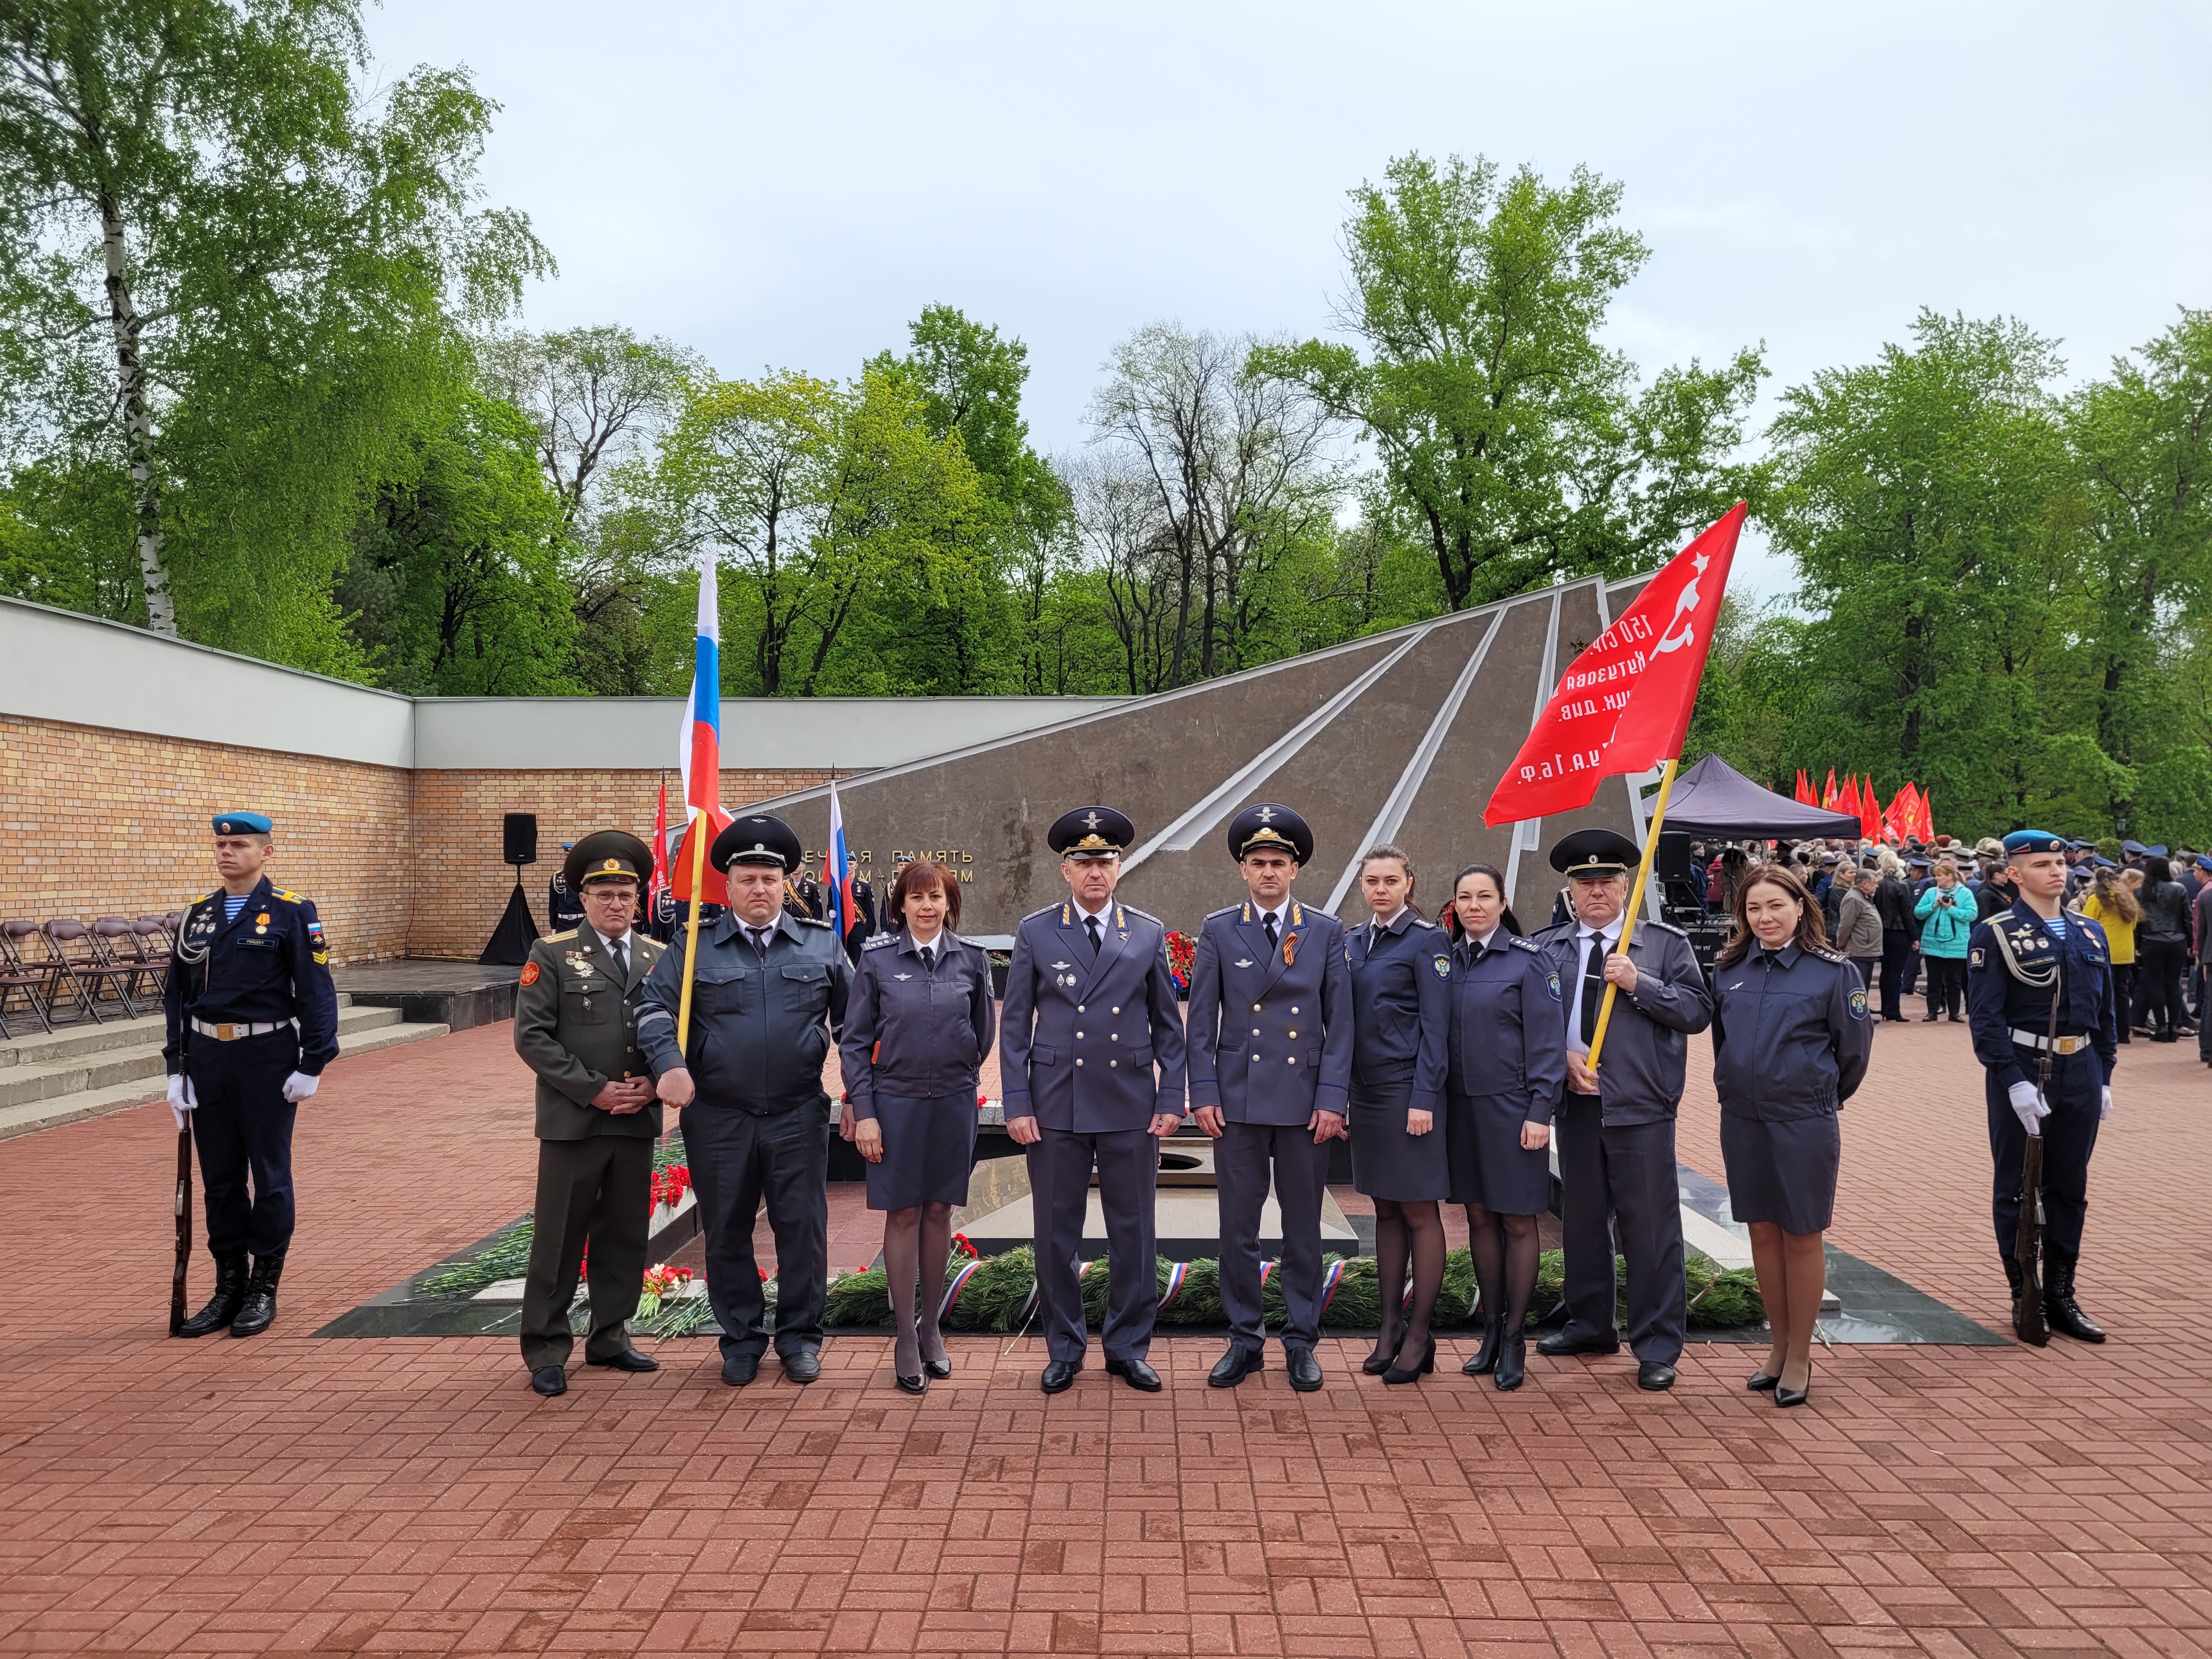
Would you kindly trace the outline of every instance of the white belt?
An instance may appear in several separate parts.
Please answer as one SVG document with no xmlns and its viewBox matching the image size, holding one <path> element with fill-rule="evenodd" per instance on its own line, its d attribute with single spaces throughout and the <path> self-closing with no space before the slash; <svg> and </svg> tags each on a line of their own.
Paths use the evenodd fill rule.
<svg viewBox="0 0 2212 1659">
<path fill-rule="evenodd" d="M 2044 1034 L 2011 1027 L 2009 1036 L 2014 1042 L 2039 1050 L 2048 1048 L 2056 1054 L 2068 1056 L 2090 1045 L 2091 1038 L 2086 1035 L 2071 1036 L 2047 1038 Z"/>
<path fill-rule="evenodd" d="M 238 1024 L 211 1024 L 192 1017 L 189 1023 L 194 1031 L 221 1042 L 227 1042 L 273 1033 L 288 1027 L 290 1022 Z"/>
</svg>

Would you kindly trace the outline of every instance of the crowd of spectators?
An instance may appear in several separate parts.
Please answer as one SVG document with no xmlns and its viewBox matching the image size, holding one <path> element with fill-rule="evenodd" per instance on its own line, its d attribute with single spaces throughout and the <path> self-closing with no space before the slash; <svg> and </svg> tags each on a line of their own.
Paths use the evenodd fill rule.
<svg viewBox="0 0 2212 1659">
<path fill-rule="evenodd" d="M 1858 966 L 1881 1020 L 1904 1022 L 1908 997 L 1924 997 L 1923 1021 L 1963 1023 L 1970 941 L 1975 924 L 2009 907 L 2016 896 L 2008 881 L 2002 842 L 1992 837 L 1969 843 L 1941 834 L 1930 842 L 1835 841 L 1696 847 L 1692 854 L 1704 874 L 1707 909 L 1725 914 L 1747 870 L 1769 858 L 1789 864 L 1822 905 L 1832 945 Z M 2208 957 L 2212 957 L 2212 854 L 2129 841 L 2111 858 L 2089 841 L 2072 842 L 2067 908 L 2099 922 L 2108 939 L 2123 1042 L 2137 1036 L 2161 1043 L 2195 1035 L 2206 1065 L 2212 1066 L 2212 1032 L 2204 1029 Z"/>
</svg>

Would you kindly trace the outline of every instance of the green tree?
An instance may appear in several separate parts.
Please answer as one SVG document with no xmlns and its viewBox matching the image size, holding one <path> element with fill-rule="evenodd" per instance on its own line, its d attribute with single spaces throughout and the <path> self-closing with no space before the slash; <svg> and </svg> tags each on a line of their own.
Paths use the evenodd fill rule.
<svg viewBox="0 0 2212 1659">
<path fill-rule="evenodd" d="M 566 672 L 577 629 L 568 579 L 563 502 L 541 474 L 532 422 L 511 406 L 472 392 L 463 394 L 449 419 L 409 443 L 404 468 L 381 484 L 368 514 L 355 532 L 353 556 L 337 597 L 351 614 L 380 684 L 413 695 L 518 696 L 569 693 L 580 689 Z"/>
<path fill-rule="evenodd" d="M 374 109 L 356 95 L 353 76 L 368 63 L 356 0 L 15 0 L 0 22 L 0 360 L 12 399 L 38 413 L 16 435 L 76 465 L 114 465 L 128 474 L 135 548 L 148 623 L 283 659 L 343 668 L 343 628 L 329 606 L 329 586 L 383 462 L 404 443 L 422 389 L 448 385 L 465 369 L 447 313 L 487 319 L 514 302 L 523 278 L 550 267 L 521 216 L 475 208 L 473 177 L 493 108 L 461 72 L 420 70 L 387 88 Z"/>
<path fill-rule="evenodd" d="M 1516 593 L 1561 573 L 1624 574 L 1654 566 L 1751 486 L 1751 474 L 1727 464 L 1764 370 L 1759 352 L 1747 348 L 1721 368 L 1670 368 L 1638 393 L 1631 365 L 1596 337 L 1612 300 L 1648 258 L 1644 242 L 1617 222 L 1621 187 L 1577 168 L 1565 188 L 1553 188 L 1525 167 L 1501 184 L 1496 163 L 1406 155 L 1389 163 L 1384 186 L 1361 185 L 1345 232 L 1352 285 L 1339 315 L 1361 347 L 1318 341 L 1258 352 L 1258 366 L 1304 387 L 1333 414 L 1358 422 L 1376 447 L 1389 485 L 1425 531 L 1448 605 L 1455 610 Z"/>
</svg>

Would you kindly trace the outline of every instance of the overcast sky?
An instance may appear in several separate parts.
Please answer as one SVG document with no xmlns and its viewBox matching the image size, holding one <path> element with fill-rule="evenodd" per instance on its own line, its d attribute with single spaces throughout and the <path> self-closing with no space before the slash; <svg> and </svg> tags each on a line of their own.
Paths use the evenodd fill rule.
<svg viewBox="0 0 2212 1659">
<path fill-rule="evenodd" d="M 1555 180 L 1579 162 L 1625 184 L 1624 221 L 1647 237 L 1653 257 L 1613 309 L 1610 337 L 1646 369 L 1764 340 L 1776 390 L 1902 338 L 1918 307 L 2017 316 L 2061 340 L 2072 374 L 2089 374 L 2212 294 L 2212 8 L 2203 4 L 1739 6 L 1437 3 L 1240 4 L 745 6 L 646 0 L 389 0 L 368 19 L 380 75 L 459 63 L 502 106 L 483 173 L 489 200 L 527 211 L 562 270 L 526 300 L 531 327 L 617 322 L 696 348 L 726 376 L 781 367 L 849 377 L 929 301 L 947 301 L 1028 343 L 1032 439 L 1048 453 L 1075 448 L 1105 355 L 1132 328 L 1164 317 L 1226 331 L 1323 333 L 1344 281 L 1340 238 L 1348 191 L 1407 149 L 1529 163 Z M 1771 594 L 1788 586 L 1786 567 L 1753 552 L 1740 579 Z"/>
</svg>

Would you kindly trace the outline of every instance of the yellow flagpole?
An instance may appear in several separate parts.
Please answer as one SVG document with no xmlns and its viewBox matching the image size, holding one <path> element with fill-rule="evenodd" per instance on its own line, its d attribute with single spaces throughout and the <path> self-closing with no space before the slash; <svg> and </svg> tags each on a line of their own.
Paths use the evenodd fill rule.
<svg viewBox="0 0 2212 1659">
<path fill-rule="evenodd" d="M 1680 757 L 1666 762 L 1638 868 L 1627 902 L 1617 952 L 1626 954 L 1630 946 L 1637 918 L 1642 905 Z M 1618 987 L 1607 981 L 1586 1062 L 1595 1074 Z"/>
<path fill-rule="evenodd" d="M 695 811 L 691 831 L 693 848 L 691 888 L 686 935 L 686 947 L 678 1023 L 679 1051 L 688 1056 L 688 1025 L 692 1000 L 699 916 L 705 859 L 705 830 L 711 825 L 711 816 L 702 809 Z"/>
</svg>

